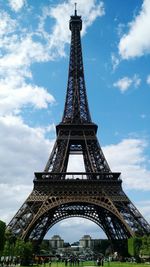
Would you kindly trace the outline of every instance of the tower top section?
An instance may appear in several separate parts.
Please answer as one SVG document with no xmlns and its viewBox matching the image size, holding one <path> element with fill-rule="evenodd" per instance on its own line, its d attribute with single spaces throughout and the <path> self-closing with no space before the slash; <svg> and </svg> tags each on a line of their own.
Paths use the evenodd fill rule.
<svg viewBox="0 0 150 267">
<path fill-rule="evenodd" d="M 69 67 L 68 78 L 67 91 L 65 105 L 64 112 L 61 124 L 93 124 L 91 120 L 91 118 L 89 110 L 87 97 L 86 93 L 86 89 L 84 75 L 84 71 L 82 54 L 82 50 L 80 32 L 82 29 L 82 21 L 81 16 L 77 15 L 76 3 L 74 13 L 75 14 L 70 17 L 69 26 L 69 27 L 71 31 L 71 35 L 70 58 Z"/>
<path fill-rule="evenodd" d="M 75 2 L 75 11 L 73 16 L 71 16 L 69 24 L 69 29 L 72 31 L 74 27 L 78 27 L 80 30 L 81 32 L 82 28 L 82 23 L 81 16 L 78 16 L 77 13 L 77 9 L 76 8 L 77 4 Z"/>
</svg>

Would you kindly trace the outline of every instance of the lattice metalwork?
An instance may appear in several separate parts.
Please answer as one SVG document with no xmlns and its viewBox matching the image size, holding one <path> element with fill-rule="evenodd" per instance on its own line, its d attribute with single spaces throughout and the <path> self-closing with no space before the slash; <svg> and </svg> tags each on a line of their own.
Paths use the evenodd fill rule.
<svg viewBox="0 0 150 267">
<path fill-rule="evenodd" d="M 75 129 L 78 127 L 74 126 L 76 127 L 69 125 L 70 130 L 69 130 L 64 133 L 61 129 L 63 126 L 60 125 L 59 128 L 58 136 L 53 150 L 47 163 L 45 168 L 45 172 L 66 172 L 67 168 L 69 155 L 73 152 L 77 152 L 77 153 L 81 152 L 83 155 L 84 160 L 84 164 L 86 172 L 111 172 L 111 171 L 103 153 L 95 134 L 95 132 L 93 129 L 93 125 L 88 124 L 88 130 L 87 132 L 87 127 L 85 127 L 83 123 L 81 127 L 80 125 L 80 131 Z"/>
<path fill-rule="evenodd" d="M 77 16 L 72 16 L 70 22 L 70 29 L 72 33 L 71 41 L 70 58 L 69 68 L 68 81 L 67 92 L 64 113 L 62 122 L 65 123 L 87 123 L 91 122 L 91 118 L 88 106 L 88 103 L 86 93 L 83 64 L 82 53 L 81 44 L 80 31 L 82 28 L 82 22 L 81 17 L 76 15 Z"/>
<path fill-rule="evenodd" d="M 69 72 L 66 100 L 62 122 L 56 127 L 57 137 L 54 147 L 43 172 L 39 173 L 35 173 L 34 186 L 33 190 L 25 202 L 11 221 L 8 226 L 15 234 L 26 240 L 33 239 L 40 243 L 49 229 L 56 223 L 63 219 L 76 216 L 87 218 L 91 220 L 101 227 L 112 242 L 116 239 L 126 239 L 136 233 L 141 235 L 150 233 L 150 226 L 140 213 L 128 198 L 122 189 L 122 182 L 120 178 L 120 173 L 113 173 L 110 168 L 107 162 L 96 136 L 97 126 L 92 122 L 88 106 L 84 77 L 80 32 L 82 28 L 82 21 L 80 16 L 77 16 L 77 12 L 75 9 L 75 15 L 71 16 L 70 25 L 70 29 L 72 34 L 71 41 Z M 78 172 L 68 173 L 67 168 L 69 156 L 73 153 L 82 153 L 85 167 L 85 172 Z"/>
<path fill-rule="evenodd" d="M 54 224 L 63 219 L 76 216 L 87 218 L 91 220 L 101 227 L 109 238 L 113 240 L 116 239 L 123 239 L 127 238 L 135 233 L 143 234 L 148 233 L 150 229 L 148 224 L 124 193 L 121 186 L 121 180 L 116 177 L 108 184 L 106 180 L 83 180 L 73 179 L 67 180 L 45 179 L 38 176 L 34 182 L 34 190 L 20 209 L 14 218 L 10 223 L 9 226 L 16 235 L 22 236 L 25 240 L 29 239 L 35 239 L 40 242 L 48 231 Z M 102 175 L 100 173 L 96 175 Z"/>
</svg>

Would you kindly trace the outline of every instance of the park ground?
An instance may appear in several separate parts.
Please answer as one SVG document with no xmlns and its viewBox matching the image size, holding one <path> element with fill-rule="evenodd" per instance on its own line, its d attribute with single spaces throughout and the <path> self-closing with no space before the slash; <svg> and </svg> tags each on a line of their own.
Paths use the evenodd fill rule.
<svg viewBox="0 0 150 267">
<path fill-rule="evenodd" d="M 146 267 L 150 266 L 150 263 L 140 263 L 126 262 L 122 262 L 116 261 L 118 262 L 104 262 L 104 267 Z M 52 262 L 50 266 L 49 263 L 38 265 L 34 265 L 32 266 L 45 267 L 65 267 L 65 264 L 64 263 Z M 79 267 L 93 267 L 97 266 L 96 262 L 90 261 L 88 262 L 86 262 L 80 263 Z M 67 266 L 70 267 L 70 265 Z"/>
</svg>

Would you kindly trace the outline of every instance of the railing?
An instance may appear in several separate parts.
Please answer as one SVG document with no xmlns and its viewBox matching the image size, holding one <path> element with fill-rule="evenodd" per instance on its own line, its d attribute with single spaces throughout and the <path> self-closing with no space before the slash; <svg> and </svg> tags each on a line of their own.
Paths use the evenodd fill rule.
<svg viewBox="0 0 150 267">
<path fill-rule="evenodd" d="M 60 180 L 121 180 L 120 175 L 122 173 L 117 172 L 103 173 L 98 172 L 94 173 L 88 172 L 63 172 L 59 173 L 55 172 L 35 172 L 35 180 L 44 180 L 42 179 L 53 180 L 57 179 Z"/>
</svg>

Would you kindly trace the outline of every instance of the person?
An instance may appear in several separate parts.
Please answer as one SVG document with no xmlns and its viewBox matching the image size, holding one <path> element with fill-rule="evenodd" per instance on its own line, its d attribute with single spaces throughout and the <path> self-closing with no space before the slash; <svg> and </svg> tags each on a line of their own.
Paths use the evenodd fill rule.
<svg viewBox="0 0 150 267">
<path fill-rule="evenodd" d="M 100 261 L 98 257 L 97 260 L 97 266 L 100 266 Z"/>
<path fill-rule="evenodd" d="M 68 263 L 68 259 L 66 258 L 65 258 L 65 265 L 66 267 Z"/>
<path fill-rule="evenodd" d="M 49 259 L 49 267 L 51 267 L 51 259 Z"/>
</svg>

